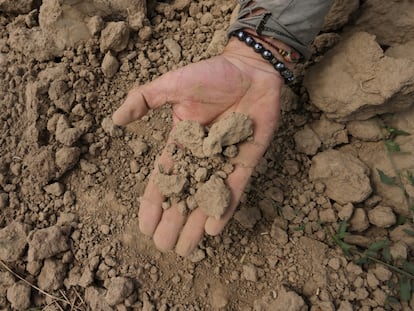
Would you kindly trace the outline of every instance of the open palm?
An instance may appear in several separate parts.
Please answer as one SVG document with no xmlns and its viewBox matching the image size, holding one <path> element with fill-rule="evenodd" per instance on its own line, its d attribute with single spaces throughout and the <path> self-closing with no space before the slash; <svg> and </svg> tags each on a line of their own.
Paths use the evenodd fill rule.
<svg viewBox="0 0 414 311">
<path fill-rule="evenodd" d="M 264 153 L 271 140 L 277 124 L 280 110 L 279 95 L 283 81 L 273 68 L 272 68 L 249 48 L 233 39 L 228 45 L 222 55 L 170 72 L 151 82 L 131 90 L 124 104 L 115 112 L 113 119 L 115 124 L 124 125 L 143 117 L 148 111 L 168 103 L 172 104 L 174 123 L 183 120 L 193 120 L 205 125 L 211 124 L 232 112 L 248 113 L 254 124 L 253 140 L 240 146 L 238 155 L 234 160 L 235 169 L 228 177 L 226 182 L 231 191 L 231 201 L 226 213 L 219 219 L 205 215 L 200 209 L 196 209 L 187 216 L 182 215 L 175 206 L 164 211 L 161 206 L 164 199 L 154 182 L 152 174 L 140 203 L 139 218 L 140 231 L 152 237 L 157 247 L 162 250 L 169 250 L 175 248 L 177 253 L 183 256 L 189 255 L 201 240 L 205 232 L 211 235 L 218 235 L 232 216 L 254 168 Z M 155 164 L 170 165 L 171 161 L 165 149 Z"/>
</svg>

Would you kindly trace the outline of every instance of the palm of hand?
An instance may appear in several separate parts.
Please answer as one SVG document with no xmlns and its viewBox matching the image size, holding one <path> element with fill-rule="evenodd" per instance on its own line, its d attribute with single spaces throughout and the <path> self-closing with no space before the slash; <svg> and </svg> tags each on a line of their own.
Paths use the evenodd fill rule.
<svg viewBox="0 0 414 311">
<path fill-rule="evenodd" d="M 177 253 L 184 256 L 189 255 L 203 237 L 204 231 L 211 235 L 219 234 L 233 214 L 253 170 L 265 151 L 273 135 L 279 115 L 279 95 L 282 81 L 271 69 L 267 71 L 259 68 L 263 65 L 252 59 L 240 61 L 240 54 L 227 52 L 220 56 L 188 66 L 166 74 L 150 83 L 133 89 L 124 103 L 113 116 L 115 124 L 123 125 L 140 118 L 150 109 L 158 107 L 168 102 L 172 104 L 174 123 L 181 120 L 194 120 L 205 125 L 213 122 L 235 111 L 249 115 L 254 124 L 254 134 L 253 141 L 240 146 L 239 155 L 234 159 L 235 168 L 226 181 L 232 193 L 230 205 L 224 215 L 218 220 L 207 216 L 197 208 L 188 216 L 183 216 L 174 205 L 164 212 L 161 206 L 163 199 L 151 176 L 141 201 L 139 213 L 140 230 L 147 235 L 152 236 L 157 247 L 162 250 L 169 250 L 176 246 Z M 155 164 L 170 165 L 170 160 L 165 149 Z"/>
</svg>

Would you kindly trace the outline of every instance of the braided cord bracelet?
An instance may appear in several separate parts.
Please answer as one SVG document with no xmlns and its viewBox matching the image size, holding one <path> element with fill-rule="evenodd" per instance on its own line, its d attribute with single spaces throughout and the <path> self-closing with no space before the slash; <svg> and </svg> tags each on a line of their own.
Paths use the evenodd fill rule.
<svg viewBox="0 0 414 311">
<path fill-rule="evenodd" d="M 298 52 L 294 51 L 285 50 L 275 45 L 269 41 L 265 39 L 253 34 L 249 32 L 247 32 L 247 34 L 253 37 L 262 41 L 270 46 L 278 52 L 284 59 L 286 61 L 290 63 L 297 63 L 301 61 L 302 57 Z"/>
<path fill-rule="evenodd" d="M 240 41 L 244 41 L 248 46 L 252 47 L 255 52 L 258 53 L 273 66 L 275 70 L 279 72 L 279 73 L 285 81 L 286 84 L 293 82 L 295 78 L 293 72 L 285 66 L 285 64 L 281 62 L 274 56 L 272 52 L 264 48 L 264 46 L 260 43 L 255 41 L 252 36 L 247 33 L 243 31 L 236 31 L 231 33 L 231 35 L 237 37 Z"/>
</svg>

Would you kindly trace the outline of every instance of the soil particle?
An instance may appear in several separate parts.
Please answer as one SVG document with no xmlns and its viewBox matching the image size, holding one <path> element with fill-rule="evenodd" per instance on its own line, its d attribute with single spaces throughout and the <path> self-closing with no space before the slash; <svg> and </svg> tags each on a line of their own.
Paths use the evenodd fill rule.
<svg viewBox="0 0 414 311">
<path fill-rule="evenodd" d="M 12 308 L 16 309 L 17 310 L 26 310 L 30 307 L 31 303 L 30 296 L 31 298 L 31 287 L 23 281 L 19 281 L 8 288 L 7 293 L 7 299 L 11 304 Z"/>
<path fill-rule="evenodd" d="M 124 301 L 127 297 L 131 295 L 134 289 L 134 285 L 131 279 L 124 277 L 117 277 L 112 279 L 111 278 L 105 298 L 106 302 L 111 306 L 114 306 Z"/>
<path fill-rule="evenodd" d="M 44 147 L 39 150 L 33 157 L 26 157 L 24 162 L 27 166 L 27 172 L 32 180 L 32 182 L 41 186 L 46 185 L 49 181 L 55 177 L 56 171 L 55 163 L 54 158 L 54 154 L 51 149 Z"/>
<path fill-rule="evenodd" d="M 101 124 L 102 128 L 106 134 L 107 134 L 111 137 L 120 137 L 123 133 L 122 129 L 114 124 L 111 118 L 104 118 Z"/>
<path fill-rule="evenodd" d="M 280 227 L 277 221 L 273 223 L 271 229 L 270 234 L 275 244 L 280 245 L 284 245 L 288 243 L 289 238 L 287 233 L 286 230 Z"/>
<path fill-rule="evenodd" d="M 378 141 L 383 138 L 383 134 L 379 126 L 380 122 L 377 118 L 373 118 L 363 121 L 352 121 L 347 124 L 347 128 L 349 133 L 354 137 L 360 139 L 364 141 Z"/>
<path fill-rule="evenodd" d="M 63 195 L 64 191 L 65 191 L 64 186 L 64 185 L 58 182 L 56 182 L 51 184 L 50 184 L 44 187 L 45 192 L 49 194 L 53 195 L 57 197 Z"/>
<path fill-rule="evenodd" d="M 330 223 L 334 223 L 337 221 L 337 217 L 334 210 L 329 208 L 330 209 L 325 209 L 320 211 L 319 213 L 319 217 L 322 222 Z"/>
<path fill-rule="evenodd" d="M 298 162 L 294 160 L 285 160 L 283 164 L 283 167 L 290 176 L 293 176 L 300 172 L 299 171 L 300 167 Z"/>
<path fill-rule="evenodd" d="M 255 266 L 252 264 L 245 264 L 247 265 L 243 265 L 243 276 L 247 281 L 256 282 L 258 281 L 258 272 L 256 266 Z"/>
<path fill-rule="evenodd" d="M 51 82 L 48 93 L 49 94 L 49 98 L 52 100 L 56 107 L 66 112 L 70 111 L 73 105 L 75 99 L 75 95 L 74 94 L 69 88 L 68 84 L 64 81 L 60 80 L 56 80 Z"/>
<path fill-rule="evenodd" d="M 371 194 L 372 190 L 369 177 L 368 178 L 369 171 L 368 167 L 356 157 L 336 150 L 327 150 L 316 155 L 312 160 L 312 165 L 309 172 L 310 178 L 315 181 L 320 181 L 324 183 L 326 187 L 326 195 L 339 203 L 349 203 L 362 202 Z"/>
<path fill-rule="evenodd" d="M 139 38 L 144 42 L 150 40 L 153 34 L 153 31 L 151 27 L 149 26 L 145 26 L 141 28 L 138 33 Z"/>
<path fill-rule="evenodd" d="M 337 214 L 340 220 L 346 220 L 350 219 L 354 211 L 354 207 L 352 203 L 348 203 L 344 205 L 342 205 L 335 203 L 334 206 L 338 213 Z"/>
<path fill-rule="evenodd" d="M 347 1 L 335 0 L 329 12 L 325 18 L 323 26 L 323 32 L 327 32 L 329 30 L 336 30 L 344 26 L 349 20 L 352 14 L 359 8 L 360 4 L 360 0 L 353 0 Z"/>
<path fill-rule="evenodd" d="M 182 175 L 168 175 L 160 172 L 155 175 L 154 176 L 154 182 L 158 187 L 161 193 L 165 196 L 167 196 L 180 195 L 184 190 L 188 184 L 188 181 L 186 177 Z"/>
<path fill-rule="evenodd" d="M 174 39 L 168 38 L 165 41 L 164 39 L 164 44 L 167 48 L 170 53 L 171 53 L 173 61 L 178 63 L 181 59 L 181 46 Z"/>
<path fill-rule="evenodd" d="M 368 216 L 370 223 L 378 227 L 383 228 L 387 228 L 395 224 L 396 222 L 396 217 L 391 208 L 387 206 L 377 206 L 368 212 Z"/>
<path fill-rule="evenodd" d="M 391 47 L 387 49 L 385 55 L 395 58 L 407 58 L 414 61 L 414 38 L 409 41 L 403 44 L 399 44 Z"/>
<path fill-rule="evenodd" d="M 369 286 L 374 289 L 380 284 L 380 283 L 376 277 L 375 276 L 373 272 L 369 271 L 367 274 L 367 278 L 366 278 L 368 286 Z"/>
<path fill-rule="evenodd" d="M 229 205 L 231 195 L 230 191 L 221 178 L 214 175 L 210 177 L 210 179 L 199 188 L 195 194 L 195 199 L 199 208 L 207 215 L 219 219 Z"/>
<path fill-rule="evenodd" d="M 396 262 L 406 260 L 408 255 L 408 248 L 406 244 L 402 242 L 398 242 L 393 244 L 390 246 L 390 253 L 393 260 L 398 261 Z"/>
<path fill-rule="evenodd" d="M 224 30 L 219 29 L 215 31 L 209 45 L 206 50 L 206 54 L 211 56 L 215 56 L 219 54 L 224 48 L 227 42 L 227 32 Z"/>
<path fill-rule="evenodd" d="M 86 288 L 93 283 L 94 279 L 94 273 L 87 268 L 86 268 L 80 277 L 79 282 L 78 280 L 78 285 L 84 288 Z"/>
<path fill-rule="evenodd" d="M 332 121 L 328 119 L 323 115 L 320 119 L 314 122 L 310 125 L 312 129 L 318 136 L 324 146 L 329 148 L 341 144 L 348 143 L 348 134 L 344 124 L 339 123 Z"/>
<path fill-rule="evenodd" d="M 409 234 L 407 232 L 413 231 L 413 227 L 409 224 L 405 224 L 397 227 L 393 230 L 390 233 L 390 237 L 392 241 L 397 242 L 402 242 L 406 244 L 410 247 L 411 250 L 414 250 L 414 237 L 413 237 Z"/>
<path fill-rule="evenodd" d="M 9 195 L 6 193 L 2 193 L 4 192 L 0 193 L 0 210 L 1 210 L 7 207 L 9 203 Z"/>
<path fill-rule="evenodd" d="M 215 311 L 216 310 L 221 310 L 226 307 L 229 303 L 229 295 L 227 290 L 224 286 L 215 284 L 211 291 L 211 304 Z"/>
<path fill-rule="evenodd" d="M 0 11 L 2 11 L 6 13 L 18 13 L 23 14 L 28 13 L 33 9 L 34 1 L 35 0 L 1 0 L 0 3 Z"/>
<path fill-rule="evenodd" d="M 256 207 L 247 207 L 243 206 L 242 208 L 235 213 L 234 218 L 239 222 L 241 226 L 247 229 L 252 229 L 255 225 L 261 218 L 261 214 L 259 209 Z"/>
<path fill-rule="evenodd" d="M 87 23 L 87 26 L 91 35 L 94 36 L 98 34 L 104 27 L 104 22 L 101 16 L 92 16 Z"/>
<path fill-rule="evenodd" d="M 33 231 L 29 234 L 28 241 L 29 245 L 28 256 L 28 261 L 39 260 L 49 258 L 53 256 L 68 250 L 70 247 L 68 239 L 68 228 L 59 226 L 53 226 L 46 228 Z"/>
<path fill-rule="evenodd" d="M 198 248 L 193 251 L 193 252 L 188 258 L 192 263 L 196 263 L 200 262 L 206 258 L 206 256 L 205 251 L 199 248 Z"/>
<path fill-rule="evenodd" d="M 148 152 L 149 148 L 147 143 L 141 139 L 135 139 L 128 142 L 129 147 L 131 148 L 133 152 L 135 157 L 139 157 L 144 155 Z"/>
<path fill-rule="evenodd" d="M 323 53 L 325 52 L 334 46 L 341 40 L 341 36 L 339 34 L 335 33 L 322 33 L 316 37 L 312 45 L 318 54 L 319 53 Z"/>
<path fill-rule="evenodd" d="M 203 142 L 206 135 L 203 127 L 199 123 L 189 120 L 185 120 L 187 121 L 178 122 L 174 129 L 172 133 L 172 137 L 175 142 L 190 150 L 193 155 L 201 158 L 205 156 L 203 149 Z"/>
<path fill-rule="evenodd" d="M 305 303 L 302 297 L 295 292 L 290 290 L 286 290 L 283 286 L 279 291 L 272 291 L 277 295 L 276 299 L 263 299 L 259 301 L 255 301 L 255 310 L 271 311 L 302 311 L 309 310 Z M 325 311 L 327 309 L 318 309 Z"/>
<path fill-rule="evenodd" d="M 126 22 L 109 22 L 106 26 L 101 33 L 100 46 L 101 52 L 106 52 L 109 50 L 116 52 L 120 52 L 124 50 L 127 46 L 129 39 L 129 28 Z"/>
<path fill-rule="evenodd" d="M 143 294 L 142 303 L 143 301 L 142 311 L 155 311 L 156 309 L 154 305 L 150 300 L 147 294 L 145 293 Z"/>
<path fill-rule="evenodd" d="M 212 156 L 222 152 L 222 148 L 225 146 L 233 145 L 245 140 L 253 134 L 253 124 L 250 118 L 246 115 L 238 113 L 233 113 L 224 119 L 219 121 L 212 126 L 209 131 L 207 138 L 204 139 L 203 144 L 203 151 L 206 156 Z"/>
<path fill-rule="evenodd" d="M 294 138 L 296 146 L 296 151 L 304 153 L 308 155 L 315 155 L 320 147 L 322 143 L 318 136 L 310 127 L 311 126 L 306 126 L 301 130 L 295 133 Z"/>
<path fill-rule="evenodd" d="M 62 261 L 53 259 L 46 259 L 40 273 L 38 277 L 38 286 L 42 289 L 46 291 L 54 291 L 59 289 L 63 286 L 63 282 L 66 276 L 67 271 L 67 267 Z"/>
<path fill-rule="evenodd" d="M 69 147 L 63 146 L 63 147 L 57 150 L 55 157 L 57 167 L 60 169 L 60 174 L 62 175 L 66 172 L 72 168 L 78 163 L 81 151 L 80 152 L 80 148 L 76 147 Z"/>
<path fill-rule="evenodd" d="M 367 214 L 363 208 L 356 208 L 354 212 L 352 217 L 349 222 L 351 231 L 362 232 L 364 231 L 369 227 L 369 223 L 368 219 Z"/>
<path fill-rule="evenodd" d="M 352 311 L 354 310 L 351 303 L 348 301 L 342 301 L 339 306 L 338 311 Z"/>
<path fill-rule="evenodd" d="M 383 282 L 385 282 L 391 279 L 392 275 L 392 272 L 390 271 L 382 265 L 378 264 L 377 264 L 374 269 L 373 272 L 377 279 Z"/>
<path fill-rule="evenodd" d="M 102 62 L 102 66 L 101 66 L 103 74 L 108 78 L 112 78 L 117 72 L 120 66 L 120 64 L 116 57 L 112 55 L 113 54 L 109 51 L 108 51 L 105 56 Z"/>
<path fill-rule="evenodd" d="M 11 223 L 7 226 L 0 230 L 0 260 L 8 262 L 15 261 L 19 259 L 23 254 L 26 249 L 27 243 L 27 235 L 30 229 L 28 225 L 20 223 L 15 221 Z"/>
<path fill-rule="evenodd" d="M 356 21 L 356 29 L 364 30 L 376 36 L 378 42 L 382 45 L 392 46 L 396 44 L 400 44 L 408 41 L 414 39 L 414 22 L 412 17 L 412 13 L 414 10 L 414 4 L 410 1 L 401 3 L 397 0 L 387 1 L 386 2 L 379 0 L 369 0 L 364 2 L 361 8 L 362 13 Z M 386 26 L 388 24 L 391 26 Z"/>
<path fill-rule="evenodd" d="M 76 142 L 77 142 L 80 137 L 83 133 L 82 129 L 78 128 L 72 128 L 66 116 L 61 115 L 58 120 L 56 126 L 56 133 L 55 131 L 56 140 L 67 146 L 71 146 Z"/>
<path fill-rule="evenodd" d="M 85 300 L 89 307 L 94 311 L 112 311 L 113 309 L 114 308 L 110 307 L 104 298 L 104 290 L 98 288 L 93 286 L 91 286 L 85 289 Z"/>
<path fill-rule="evenodd" d="M 37 276 L 40 271 L 42 267 L 42 261 L 30 261 L 32 262 L 28 262 L 26 266 L 26 271 L 30 273 L 31 275 L 36 276 Z"/>
</svg>

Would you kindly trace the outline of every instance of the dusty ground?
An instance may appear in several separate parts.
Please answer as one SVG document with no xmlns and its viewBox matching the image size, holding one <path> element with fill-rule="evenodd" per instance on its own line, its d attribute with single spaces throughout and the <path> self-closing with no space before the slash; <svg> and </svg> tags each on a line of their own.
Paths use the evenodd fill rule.
<svg viewBox="0 0 414 311">
<path fill-rule="evenodd" d="M 174 2 L 104 1 L 0 0 L 0 272 L 0 310 L 7 310 L 315 310 L 414 310 L 414 298 L 409 287 L 405 297 L 399 293 L 399 275 L 392 267 L 409 266 L 414 246 L 411 210 L 414 194 L 414 142 L 409 133 L 414 133 L 414 3 L 410 1 L 336 1 L 323 30 L 314 43 L 315 59 L 298 69 L 299 80 L 282 96 L 283 116 L 274 140 L 260 163 L 233 219 L 219 237 L 206 237 L 189 259 L 157 251 L 150 240 L 139 233 L 137 226 L 138 203 L 156 156 L 163 147 L 171 121 L 169 108 L 152 111 L 140 121 L 122 129 L 113 126 L 110 117 L 133 85 L 147 82 L 169 70 L 219 53 L 225 42 L 225 32 L 236 2 L 178 0 Z M 357 245 L 362 251 L 380 239 L 388 241 L 389 266 L 370 260 L 362 265 L 345 256 L 338 244 Z M 346 238 L 337 233 L 344 219 L 348 225 Z"/>
</svg>

